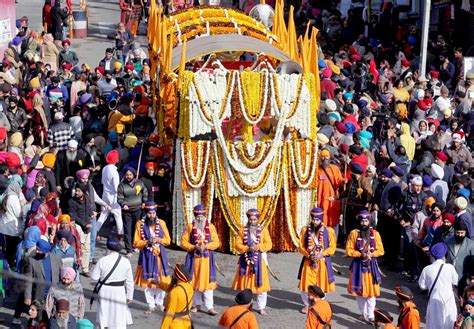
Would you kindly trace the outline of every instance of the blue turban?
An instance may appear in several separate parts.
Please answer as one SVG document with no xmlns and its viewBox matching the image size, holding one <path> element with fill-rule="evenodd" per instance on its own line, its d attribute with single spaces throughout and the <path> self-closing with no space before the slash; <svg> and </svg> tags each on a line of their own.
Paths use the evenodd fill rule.
<svg viewBox="0 0 474 329">
<path fill-rule="evenodd" d="M 432 178 L 428 175 L 424 175 L 422 178 L 423 183 L 423 187 L 430 187 L 433 183 Z"/>
<path fill-rule="evenodd" d="M 45 240 L 41 239 L 36 244 L 38 250 L 45 254 L 49 253 L 51 250 L 51 246 L 49 242 Z"/>
<path fill-rule="evenodd" d="M 341 121 L 341 117 L 339 113 L 337 112 L 330 112 L 329 114 L 328 112 L 328 116 L 329 118 L 333 118 L 337 121 Z"/>
<path fill-rule="evenodd" d="M 369 140 L 373 138 L 373 136 L 371 132 L 365 130 L 361 130 L 359 134 L 360 134 L 360 137 L 364 138 Z"/>
<path fill-rule="evenodd" d="M 324 215 L 324 211 L 323 209 L 318 207 L 319 208 L 313 208 L 310 213 L 311 217 L 314 219 L 318 219 L 322 220 Z"/>
<path fill-rule="evenodd" d="M 368 139 L 363 137 L 360 137 L 359 141 L 361 146 L 367 149 L 370 147 L 370 143 Z"/>
<path fill-rule="evenodd" d="M 318 65 L 320 69 L 323 69 L 327 67 L 326 62 L 323 60 L 318 60 Z"/>
<path fill-rule="evenodd" d="M 108 134 L 108 140 L 114 142 L 118 140 L 118 134 L 115 130 L 111 130 Z"/>
<path fill-rule="evenodd" d="M 157 206 L 155 202 L 151 201 L 145 203 L 145 207 L 144 207 L 146 212 L 155 211 L 157 210 Z"/>
<path fill-rule="evenodd" d="M 416 37 L 417 36 L 411 35 L 408 38 L 408 44 L 411 46 L 415 46 L 417 42 Z"/>
<path fill-rule="evenodd" d="M 343 99 L 346 100 L 350 99 L 351 101 L 353 98 L 353 94 L 349 92 L 343 94 Z"/>
<path fill-rule="evenodd" d="M 356 128 L 353 123 L 349 122 L 347 122 L 345 123 L 346 133 L 351 134 L 353 134 L 356 130 Z"/>
<path fill-rule="evenodd" d="M 40 239 L 41 238 L 41 234 L 40 230 L 38 226 L 30 226 L 32 227 L 28 228 L 24 242 L 25 249 L 29 249 L 35 246 Z"/>
<path fill-rule="evenodd" d="M 390 168 L 395 175 L 399 177 L 400 177 L 404 176 L 404 172 L 401 168 L 397 166 L 394 166 Z"/>
<path fill-rule="evenodd" d="M 469 200 L 471 192 L 467 189 L 466 188 L 462 188 L 457 191 L 457 196 L 459 197 L 461 196 L 468 200 Z"/>
<path fill-rule="evenodd" d="M 392 178 L 393 176 L 393 172 L 388 168 L 386 168 L 382 170 L 381 175 L 386 177 L 388 178 Z"/>
<path fill-rule="evenodd" d="M 358 213 L 357 217 L 359 220 L 364 219 L 370 219 L 372 216 L 368 210 L 362 210 Z"/>
<path fill-rule="evenodd" d="M 201 205 L 196 205 L 193 210 L 193 212 L 195 216 L 200 215 L 206 215 L 207 213 L 206 207 L 205 206 L 200 204 Z"/>
<path fill-rule="evenodd" d="M 17 37 L 14 37 L 12 41 L 12 45 L 17 46 L 21 44 L 22 40 L 23 39 L 19 36 L 15 36 Z"/>
<path fill-rule="evenodd" d="M 246 213 L 246 214 L 248 217 L 255 216 L 256 218 L 260 218 L 261 214 L 261 213 L 258 209 L 252 208 L 253 209 L 249 209 Z"/>
<path fill-rule="evenodd" d="M 359 163 L 355 162 L 351 162 L 350 165 L 350 171 L 355 174 L 363 174 L 363 172 L 364 172 L 362 167 Z"/>
<path fill-rule="evenodd" d="M 443 258 L 446 254 L 448 249 L 446 244 L 444 242 L 440 242 L 433 245 L 430 250 L 431 255 L 437 260 Z"/>
</svg>

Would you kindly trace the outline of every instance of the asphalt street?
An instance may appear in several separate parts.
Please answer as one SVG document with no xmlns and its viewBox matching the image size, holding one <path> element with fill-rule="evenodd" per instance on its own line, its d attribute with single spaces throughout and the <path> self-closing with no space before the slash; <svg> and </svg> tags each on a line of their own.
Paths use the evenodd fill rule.
<svg viewBox="0 0 474 329">
<path fill-rule="evenodd" d="M 260 328 L 305 328 L 305 316 L 299 312 L 302 307 L 300 296 L 297 286 L 297 273 L 301 258 L 298 253 L 268 254 L 269 264 L 281 281 L 271 279 L 272 289 L 269 293 L 268 302 L 268 316 L 257 315 Z M 118 0 L 113 1 L 89 1 L 89 30 L 87 39 L 76 39 L 72 40 L 72 46 L 77 52 L 81 63 L 88 63 L 93 67 L 97 66 L 99 61 L 103 56 L 106 48 L 113 46 L 113 41 L 107 39 L 107 34 L 113 31 L 120 18 Z M 344 274 L 336 276 L 336 292 L 329 294 L 327 298 L 332 305 L 334 313 L 333 328 L 371 328 L 368 324 L 363 323 L 356 319 L 359 315 L 355 298 L 347 293 L 349 259 L 344 256 L 343 250 L 338 249 L 333 261 Z M 416 284 L 404 282 L 400 274 L 382 268 L 387 276 L 383 281 L 381 288 L 381 295 L 377 300 L 377 307 L 388 310 L 394 317 L 396 323 L 398 308 L 393 289 L 397 285 L 403 284 L 409 286 L 416 293 L 416 302 L 424 320 L 426 304 L 426 294 L 421 294 Z M 216 309 L 221 315 L 226 306 L 232 305 L 235 293 L 231 288 L 237 265 L 237 256 L 218 253 L 217 258 L 219 266 L 225 276 L 219 275 L 218 280 L 219 286 L 215 293 L 215 301 Z M 131 305 L 134 323 L 133 327 L 140 328 L 157 328 L 161 322 L 162 314 L 157 312 L 148 316 L 144 314 L 146 307 L 143 290 L 135 289 L 134 301 Z M 42 1 L 24 0 L 18 0 L 17 7 L 17 17 L 28 16 L 30 28 L 41 30 L 41 17 Z M 218 316 L 212 317 L 203 313 L 197 313 L 193 318 L 196 328 L 217 328 Z M 80 277 L 87 298 L 86 317 L 94 322 L 96 304 L 89 310 L 89 301 L 94 285 L 88 278 Z M 6 317 L 4 324 L 0 326 L 4 328 L 12 328 L 10 322 L 12 317 L 15 299 L 8 297 L 0 311 L 0 317 Z M 168 252 L 171 265 L 184 261 L 185 255 L 182 251 L 170 249 Z M 104 241 L 98 242 L 97 256 L 105 254 Z M 137 259 L 137 253 L 132 259 L 132 265 L 135 269 Z M 145 39 L 142 35 L 138 40 L 146 46 Z M 25 317 L 22 324 L 26 324 Z M 76 7 L 78 1 L 74 1 Z"/>
</svg>

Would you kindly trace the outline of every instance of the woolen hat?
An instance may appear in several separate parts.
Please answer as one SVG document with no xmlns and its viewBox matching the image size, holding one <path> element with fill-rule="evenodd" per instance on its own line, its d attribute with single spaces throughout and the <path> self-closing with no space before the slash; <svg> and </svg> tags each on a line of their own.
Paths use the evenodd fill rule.
<svg viewBox="0 0 474 329">
<path fill-rule="evenodd" d="M 440 242 L 433 245 L 430 250 L 431 255 L 437 260 L 443 258 L 446 254 L 448 249 L 446 244 L 444 242 Z"/>
<path fill-rule="evenodd" d="M 308 288 L 308 294 L 312 295 L 312 296 L 320 298 L 324 298 L 325 296 L 325 294 L 323 290 L 318 286 L 314 285 L 310 285 Z"/>
<path fill-rule="evenodd" d="M 237 294 L 235 298 L 235 302 L 240 305 L 245 305 L 251 303 L 253 296 L 252 291 L 249 289 L 245 289 Z"/>
</svg>

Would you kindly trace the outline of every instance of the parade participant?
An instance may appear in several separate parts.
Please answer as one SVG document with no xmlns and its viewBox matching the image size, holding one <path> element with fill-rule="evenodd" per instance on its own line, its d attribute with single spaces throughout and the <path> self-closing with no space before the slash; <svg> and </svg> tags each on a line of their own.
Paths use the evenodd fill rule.
<svg viewBox="0 0 474 329">
<path fill-rule="evenodd" d="M 318 193 L 318 199 L 320 203 L 320 207 L 324 210 L 324 225 L 328 227 L 334 228 L 337 237 L 339 230 L 340 213 L 341 213 L 339 197 L 339 189 L 344 183 L 344 179 L 338 166 L 330 163 L 331 158 L 331 154 L 328 149 L 324 149 L 319 152 L 320 165 L 318 168 L 318 185 L 317 189 Z"/>
<path fill-rule="evenodd" d="M 374 311 L 376 303 L 376 299 L 380 294 L 380 290 L 381 276 L 378 265 L 377 258 L 384 255 L 384 249 L 380 235 L 370 224 L 371 216 L 367 210 L 364 210 L 359 213 L 358 218 L 360 222 L 360 229 L 356 229 L 350 232 L 346 244 L 346 255 L 353 258 L 350 267 L 350 276 L 348 286 L 348 292 L 356 297 L 359 309 L 361 315 L 360 319 L 371 322 L 374 320 Z"/>
<path fill-rule="evenodd" d="M 310 305 L 310 307 L 306 321 L 306 329 L 331 328 L 331 321 L 333 314 L 331 306 L 325 299 L 325 294 L 323 290 L 319 287 L 315 285 L 308 286 L 308 302 Z"/>
<path fill-rule="evenodd" d="M 152 201 L 146 203 L 144 208 L 146 213 L 145 218 L 138 222 L 135 228 L 135 234 L 133 246 L 140 250 L 139 258 L 134 280 L 136 285 L 144 288 L 145 297 L 148 305 L 148 309 L 144 314 L 149 314 L 157 308 L 160 312 L 164 310 L 164 303 L 165 293 L 168 289 L 168 286 L 171 281 L 170 270 L 168 267 L 168 260 L 165 247 L 169 245 L 171 241 L 169 233 L 165 222 L 156 216 L 157 205 Z"/>
<path fill-rule="evenodd" d="M 127 167 L 124 171 L 124 176 L 117 190 L 117 203 L 121 206 L 123 219 L 125 248 L 127 253 L 126 258 L 131 258 L 133 250 L 132 248 L 134 232 L 135 227 L 141 216 L 141 209 L 148 200 L 148 192 L 143 182 L 137 178 L 137 171 L 131 167 Z"/>
<path fill-rule="evenodd" d="M 69 313 L 78 321 L 84 317 L 85 307 L 85 300 L 83 292 L 83 288 L 80 282 L 75 280 L 76 276 L 76 271 L 71 267 L 63 267 L 61 269 L 61 282 L 56 286 L 52 286 L 49 291 L 46 300 L 45 309 L 50 319 L 58 310 L 54 308 L 56 300 L 65 299 L 69 301 Z"/>
<path fill-rule="evenodd" d="M 189 329 L 193 328 L 190 311 L 193 304 L 193 287 L 191 281 L 191 276 L 185 265 L 177 264 L 174 269 L 174 273 L 166 301 L 166 313 L 163 318 L 160 329 L 172 329 L 176 328 Z"/>
<path fill-rule="evenodd" d="M 258 329 L 258 324 L 257 319 L 255 315 L 251 310 L 253 300 L 252 297 L 252 293 L 251 289 L 245 289 L 237 294 L 235 298 L 236 305 L 228 307 L 224 312 L 222 316 L 219 321 L 219 325 L 224 328 L 229 329 L 229 328 L 236 329 Z"/>
<path fill-rule="evenodd" d="M 424 268 L 420 276 L 418 283 L 422 290 L 428 290 L 428 302 L 426 314 L 426 328 L 435 329 L 451 329 L 456 321 L 457 315 L 457 310 L 453 287 L 458 284 L 458 276 L 453 265 L 445 263 L 445 258 L 448 248 L 445 243 L 441 242 L 431 246 L 430 252 L 435 261 L 431 264 Z"/>
<path fill-rule="evenodd" d="M 419 312 L 416 307 L 413 301 L 414 297 L 413 292 L 407 287 L 403 286 L 395 287 L 395 291 L 397 298 L 399 306 L 400 312 L 397 324 L 398 328 L 403 329 L 420 329 L 420 317 Z"/>
<path fill-rule="evenodd" d="M 122 248 L 120 241 L 116 238 L 112 236 L 107 241 L 107 246 L 109 254 L 99 259 L 91 274 L 91 279 L 97 282 L 93 292 L 99 296 L 96 317 L 96 321 L 99 325 L 101 329 L 108 328 L 125 328 L 129 325 L 133 324 L 131 313 L 127 304 L 132 303 L 134 290 L 133 273 L 130 261 L 119 254 Z M 94 302 L 92 298 L 91 304 Z"/>
<path fill-rule="evenodd" d="M 267 261 L 267 257 L 266 253 L 270 251 L 272 247 L 272 243 L 268 229 L 259 224 L 259 219 L 262 213 L 256 209 L 249 209 L 246 214 L 248 219 L 247 224 L 240 231 L 235 244 L 235 249 L 240 255 L 237 270 L 232 287 L 235 290 L 251 289 L 256 296 L 255 310 L 262 315 L 268 314 L 265 309 L 267 300 L 267 293 L 270 289 L 270 284 L 268 276 Z"/>
<path fill-rule="evenodd" d="M 312 285 L 316 285 L 326 293 L 331 291 L 335 291 L 335 281 L 330 258 L 335 253 L 336 247 L 336 237 L 333 229 L 324 225 L 323 220 L 324 212 L 322 208 L 313 208 L 310 213 L 311 219 L 310 223 L 301 229 L 299 251 L 303 256 L 298 275 L 299 282 L 298 287 L 301 293 L 302 300 L 305 305 L 301 311 L 305 315 L 308 311 L 309 306 L 308 295 L 308 287 Z"/>
<path fill-rule="evenodd" d="M 378 329 L 395 329 L 396 327 L 392 324 L 393 320 L 393 318 L 387 311 L 380 309 L 375 309 L 374 312 L 374 318 L 375 328 Z"/>
<path fill-rule="evenodd" d="M 62 298 L 63 299 L 58 299 L 54 301 L 54 306 L 56 310 L 55 314 L 49 319 L 49 329 L 76 329 L 76 320 L 70 312 L 70 304 L 68 299 Z"/>
<path fill-rule="evenodd" d="M 206 208 L 202 205 L 196 205 L 193 210 L 195 218 L 191 224 L 187 224 L 186 228 L 181 237 L 181 248 L 187 251 L 186 260 L 185 264 L 190 274 L 190 278 L 193 283 L 194 292 L 193 301 L 194 306 L 191 308 L 191 312 L 196 312 L 200 310 L 206 311 L 210 315 L 214 316 L 218 314 L 214 309 L 213 292 L 217 287 L 216 268 L 214 250 L 220 247 L 220 242 L 214 225 L 208 221 Z M 204 302 L 204 308 L 201 307 Z"/>
<path fill-rule="evenodd" d="M 123 225 L 121 209 L 117 201 L 117 192 L 120 181 L 120 177 L 116 165 L 119 161 L 119 152 L 116 150 L 111 150 L 106 156 L 107 165 L 103 168 L 101 181 L 103 186 L 102 200 L 109 205 L 111 209 L 102 209 L 101 215 L 97 221 L 97 225 L 96 229 L 98 233 L 103 224 L 111 213 L 114 217 L 118 236 L 123 235 Z"/>
</svg>

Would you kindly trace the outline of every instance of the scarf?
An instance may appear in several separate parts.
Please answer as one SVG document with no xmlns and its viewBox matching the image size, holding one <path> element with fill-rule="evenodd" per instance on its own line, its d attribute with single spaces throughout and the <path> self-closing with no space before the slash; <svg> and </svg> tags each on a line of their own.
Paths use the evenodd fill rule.
<svg viewBox="0 0 474 329">
<path fill-rule="evenodd" d="M 361 256 L 357 258 L 354 258 L 349 268 L 352 274 L 351 284 L 353 292 L 362 293 L 362 277 L 364 272 L 366 273 L 368 272 L 372 274 L 373 284 L 381 284 L 381 277 L 380 272 L 378 266 L 377 260 L 373 258 L 369 261 L 363 260 Z M 377 248 L 375 238 L 375 231 L 371 226 L 369 229 L 369 240 L 365 244 L 361 235 L 361 231 L 358 232 L 358 236 L 355 243 L 355 249 L 362 252 L 366 249 L 372 254 Z"/>
<path fill-rule="evenodd" d="M 44 110 L 42 96 L 39 94 L 35 94 L 33 98 L 33 107 L 38 113 L 40 117 L 43 124 L 44 129 L 48 129 L 48 124 L 45 112 Z"/>
<path fill-rule="evenodd" d="M 257 251 L 253 252 L 244 252 L 240 257 L 239 262 L 239 271 L 240 275 L 245 276 L 247 272 L 247 269 L 250 265 L 250 273 L 256 275 L 256 287 L 261 287 L 263 283 L 262 276 L 262 257 L 261 252 Z M 243 230 L 243 243 L 249 247 L 255 243 L 259 244 L 261 241 L 261 235 L 263 228 L 261 225 L 257 225 L 256 234 L 253 240 L 249 225 L 247 225 Z"/>
<path fill-rule="evenodd" d="M 323 250 L 329 248 L 329 234 L 327 229 L 322 223 L 317 236 L 317 241 L 314 241 L 316 236 L 313 231 L 312 225 L 308 225 L 305 234 L 305 248 L 311 252 L 309 253 L 315 253 Z M 335 282 L 334 273 L 332 268 L 332 264 L 330 256 L 324 256 L 328 278 L 329 283 Z M 303 256 L 298 273 L 298 278 L 300 281 L 302 272 L 306 260 Z M 318 263 L 311 262 L 311 268 L 316 269 Z"/>
<path fill-rule="evenodd" d="M 193 278 L 194 270 L 194 257 L 202 257 L 206 258 L 209 257 L 210 269 L 209 282 L 216 282 L 216 268 L 214 252 L 207 249 L 203 254 L 196 250 L 197 251 L 192 252 L 188 252 L 186 256 L 185 265 L 188 270 L 190 274 L 190 280 L 194 279 Z M 191 244 L 196 245 L 201 239 L 201 235 L 198 230 L 196 226 L 194 220 L 192 224 L 192 229 L 190 235 L 190 240 Z M 211 237 L 209 221 L 206 220 L 204 231 L 204 240 L 207 244 L 211 241 Z"/>
<path fill-rule="evenodd" d="M 169 275 L 168 265 L 168 261 L 166 251 L 163 245 L 149 244 L 140 252 L 138 263 L 138 265 L 141 265 L 143 270 L 142 274 L 143 278 L 147 280 L 151 279 L 157 281 L 160 275 L 167 276 Z M 150 227 L 146 221 L 147 220 L 142 220 L 140 231 L 140 235 L 142 240 L 149 240 L 153 238 L 163 238 L 163 230 L 161 229 L 160 220 L 156 217 L 155 224 L 155 228 L 152 237 L 150 231 Z M 162 266 L 162 270 L 160 273 L 158 266 L 158 257 L 160 257 L 161 262 Z M 159 248 L 159 255 L 155 255 L 153 251 Z"/>
</svg>

